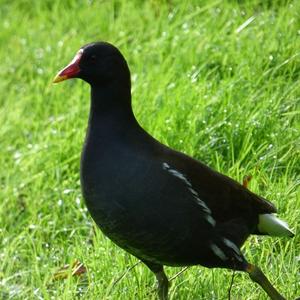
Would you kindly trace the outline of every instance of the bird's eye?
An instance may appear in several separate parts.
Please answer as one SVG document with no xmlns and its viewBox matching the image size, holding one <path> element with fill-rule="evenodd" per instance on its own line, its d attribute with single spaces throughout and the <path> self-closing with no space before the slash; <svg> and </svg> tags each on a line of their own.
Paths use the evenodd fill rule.
<svg viewBox="0 0 300 300">
<path fill-rule="evenodd" d="M 97 58 L 96 55 L 90 55 L 89 60 L 89 61 L 94 62 L 98 59 Z"/>
</svg>

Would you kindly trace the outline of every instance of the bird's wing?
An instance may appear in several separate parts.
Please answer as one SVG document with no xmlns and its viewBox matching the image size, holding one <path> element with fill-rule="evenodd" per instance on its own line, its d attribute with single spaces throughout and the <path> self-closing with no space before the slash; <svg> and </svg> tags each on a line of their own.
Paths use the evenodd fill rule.
<svg viewBox="0 0 300 300">
<path fill-rule="evenodd" d="M 234 180 L 213 170 L 200 162 L 182 153 L 166 148 L 165 147 L 163 157 L 162 168 L 171 175 L 176 176 L 184 181 L 189 188 L 189 192 L 194 193 L 199 199 L 199 203 L 208 209 L 217 220 L 226 222 L 237 217 L 262 214 L 276 212 L 276 208 L 272 203 L 261 197 L 253 193 L 243 186 Z"/>
</svg>

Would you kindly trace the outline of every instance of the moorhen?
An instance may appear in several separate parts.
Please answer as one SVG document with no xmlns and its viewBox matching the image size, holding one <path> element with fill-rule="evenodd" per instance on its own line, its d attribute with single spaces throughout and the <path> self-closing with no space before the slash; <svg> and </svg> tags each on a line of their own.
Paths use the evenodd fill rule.
<svg viewBox="0 0 300 300">
<path fill-rule="evenodd" d="M 131 86 L 130 73 L 126 60 L 117 48 L 107 42 L 98 42 L 85 45 L 77 53 L 71 63 L 58 73 L 53 82 L 58 82 L 72 78 L 80 78 L 91 85 L 91 105 L 87 131 L 81 159 L 81 177 L 82 193 L 91 216 L 106 236 L 119 246 L 138 258 L 155 273 L 158 283 L 158 295 L 161 300 L 167 299 L 169 283 L 162 266 L 181 266 L 200 265 L 211 268 L 225 268 L 247 272 L 252 280 L 256 282 L 264 289 L 271 299 L 284 299 L 268 280 L 258 267 L 247 262 L 240 249 L 247 238 L 252 234 L 280 236 L 294 236 L 286 223 L 275 217 L 276 208 L 268 201 L 252 192 L 234 180 L 213 170 L 202 163 L 182 153 L 171 149 L 154 139 L 139 125 L 134 116 L 131 105 Z"/>
</svg>

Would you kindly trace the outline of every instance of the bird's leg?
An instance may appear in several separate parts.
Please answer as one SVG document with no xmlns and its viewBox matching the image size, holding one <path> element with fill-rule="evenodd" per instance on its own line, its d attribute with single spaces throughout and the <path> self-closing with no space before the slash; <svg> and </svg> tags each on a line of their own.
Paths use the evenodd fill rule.
<svg viewBox="0 0 300 300">
<path fill-rule="evenodd" d="M 158 284 L 158 294 L 159 300 L 167 300 L 168 298 L 168 294 L 169 282 L 167 277 L 163 269 L 162 270 L 156 273 L 155 274 Z"/>
<path fill-rule="evenodd" d="M 269 296 L 272 300 L 285 300 L 285 298 L 275 289 L 267 278 L 261 270 L 257 266 L 250 264 L 248 264 L 246 268 L 246 271 L 249 275 L 252 281 L 253 281 L 259 284 Z"/>
<path fill-rule="evenodd" d="M 169 282 L 167 277 L 165 273 L 162 265 L 157 264 L 143 260 L 142 260 L 155 275 L 157 280 L 158 286 L 158 296 L 159 300 L 167 300 L 168 298 L 168 294 Z"/>
</svg>

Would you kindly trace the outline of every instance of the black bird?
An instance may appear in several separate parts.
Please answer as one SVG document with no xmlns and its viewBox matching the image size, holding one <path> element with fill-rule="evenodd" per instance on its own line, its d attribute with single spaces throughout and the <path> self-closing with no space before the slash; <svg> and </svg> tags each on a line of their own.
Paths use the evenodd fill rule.
<svg viewBox="0 0 300 300">
<path fill-rule="evenodd" d="M 130 73 L 126 60 L 117 48 L 107 42 L 98 42 L 85 45 L 77 53 L 72 62 L 55 76 L 54 83 L 71 78 L 80 78 L 89 83 L 91 87 L 91 105 L 87 131 L 81 159 L 81 182 L 83 195 L 90 213 L 94 220 L 106 236 L 119 246 L 138 258 L 155 273 L 158 283 L 158 295 L 161 300 L 167 299 L 169 283 L 162 266 L 179 266 L 200 265 L 211 268 L 225 268 L 247 272 L 253 281 L 257 282 L 273 300 L 284 299 L 271 284 L 258 267 L 248 263 L 239 249 L 251 234 L 261 234 L 279 236 L 294 236 L 285 223 L 274 216 L 276 209 L 271 203 L 250 191 L 234 180 L 211 169 L 202 163 L 184 154 L 171 149 L 160 143 L 143 130 L 134 117 L 131 105 L 131 88 Z"/>
</svg>

